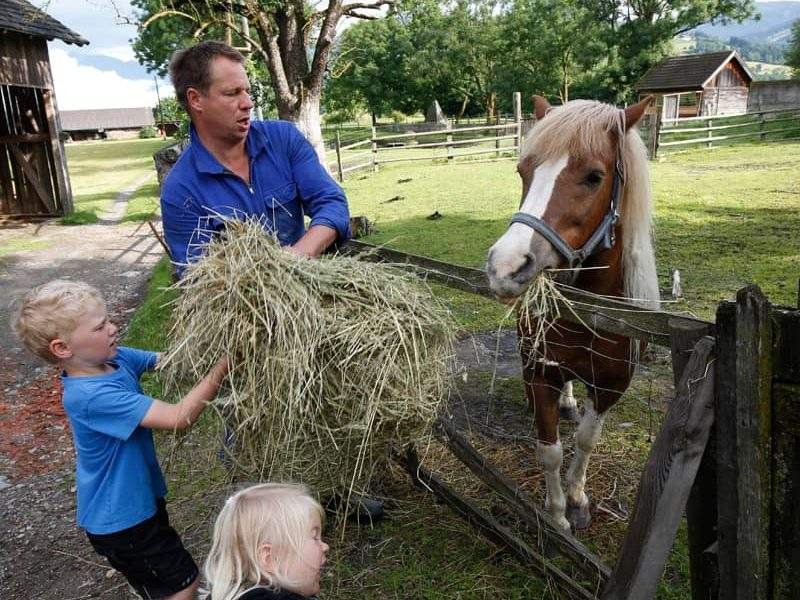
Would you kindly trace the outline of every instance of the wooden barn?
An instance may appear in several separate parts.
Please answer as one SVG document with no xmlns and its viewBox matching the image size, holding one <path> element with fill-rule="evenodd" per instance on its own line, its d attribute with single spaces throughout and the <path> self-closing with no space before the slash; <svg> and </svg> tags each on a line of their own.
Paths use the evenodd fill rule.
<svg viewBox="0 0 800 600">
<path fill-rule="evenodd" d="M 89 42 L 25 0 L 1 0 L 0 5 L 0 217 L 8 216 L 25 217 L 66 214 L 72 211 L 72 198 L 51 71 L 47 44 L 47 40 L 60 39 L 69 44 L 84 45 Z"/>
<path fill-rule="evenodd" d="M 749 89 L 753 78 L 744 61 L 736 51 L 727 50 L 720 52 L 670 57 L 650 69 L 634 86 L 640 97 L 655 95 L 654 110 L 660 114 L 662 120 L 701 116 L 713 116 L 745 113 L 747 109 Z"/>
</svg>

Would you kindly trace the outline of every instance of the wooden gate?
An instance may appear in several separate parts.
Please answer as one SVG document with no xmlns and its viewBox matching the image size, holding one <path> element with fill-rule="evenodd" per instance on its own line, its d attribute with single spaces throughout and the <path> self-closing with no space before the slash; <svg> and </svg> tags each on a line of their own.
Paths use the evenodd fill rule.
<svg viewBox="0 0 800 600">
<path fill-rule="evenodd" d="M 771 306 L 756 285 L 741 289 L 735 301 L 720 303 L 715 323 L 654 311 L 580 291 L 568 291 L 567 296 L 576 303 L 561 311 L 562 318 L 572 315 L 597 330 L 616 333 L 671 348 L 676 393 L 642 472 L 636 504 L 615 568 L 611 570 L 578 541 L 556 528 L 547 514 L 445 422 L 439 422 L 440 438 L 466 466 L 499 494 L 540 541 L 574 563 L 583 576 L 578 582 L 487 514 L 456 493 L 420 464 L 412 447 L 396 454 L 396 459 L 407 468 L 412 477 L 429 488 L 490 539 L 509 548 L 523 563 L 556 580 L 564 594 L 572 598 L 653 599 L 684 510 L 687 518 L 693 600 L 775 600 L 800 597 L 800 310 Z M 491 298 L 484 272 L 352 241 L 347 246 L 354 252 L 369 250 L 368 258 L 407 266 L 429 279 Z"/>
</svg>

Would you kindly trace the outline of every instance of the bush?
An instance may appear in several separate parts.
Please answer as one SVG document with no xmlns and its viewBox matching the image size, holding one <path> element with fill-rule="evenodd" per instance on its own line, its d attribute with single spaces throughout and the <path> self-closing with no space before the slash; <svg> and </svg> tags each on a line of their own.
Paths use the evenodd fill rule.
<svg viewBox="0 0 800 600">
<path fill-rule="evenodd" d="M 158 135 L 158 130 L 153 126 L 146 126 L 141 128 L 139 132 L 139 139 L 147 139 L 156 138 Z"/>
<path fill-rule="evenodd" d="M 395 124 L 403 123 L 407 120 L 407 116 L 402 112 L 396 110 L 391 112 L 390 117 Z"/>
<path fill-rule="evenodd" d="M 351 111 L 341 109 L 327 112 L 324 116 L 325 125 L 340 125 L 348 121 L 354 120 L 355 116 Z"/>
</svg>

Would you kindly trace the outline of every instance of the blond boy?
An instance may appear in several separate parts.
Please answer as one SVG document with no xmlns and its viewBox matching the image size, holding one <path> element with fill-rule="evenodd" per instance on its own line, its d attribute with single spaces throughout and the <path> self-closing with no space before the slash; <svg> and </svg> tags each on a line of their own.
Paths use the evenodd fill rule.
<svg viewBox="0 0 800 600">
<path fill-rule="evenodd" d="M 198 568 L 169 522 L 164 500 L 167 490 L 154 448 L 152 429 L 181 430 L 191 425 L 215 396 L 228 368 L 227 359 L 221 359 L 195 387 L 176 404 L 169 404 L 145 395 L 139 382 L 140 375 L 156 366 L 159 356 L 155 353 L 116 345 L 118 327 L 109 320 L 103 298 L 96 289 L 82 282 L 55 280 L 34 289 L 26 296 L 14 326 L 26 347 L 35 355 L 61 368 L 65 411 L 70 421 L 76 453 L 77 520 L 97 552 L 106 557 L 112 566 L 123 574 L 138 594 L 147 599 L 164 598 L 181 600 L 193 597 L 197 586 Z"/>
</svg>

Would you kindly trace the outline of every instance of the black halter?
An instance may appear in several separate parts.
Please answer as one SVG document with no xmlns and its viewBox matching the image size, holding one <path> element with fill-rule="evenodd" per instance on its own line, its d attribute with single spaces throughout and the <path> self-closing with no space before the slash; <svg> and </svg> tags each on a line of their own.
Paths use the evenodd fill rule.
<svg viewBox="0 0 800 600">
<path fill-rule="evenodd" d="M 570 268 L 575 268 L 579 266 L 599 249 L 611 249 L 615 243 L 614 227 L 619 219 L 619 207 L 621 192 L 624 183 L 621 163 L 619 154 L 615 162 L 613 182 L 609 209 L 603 219 L 594 232 L 580 249 L 575 250 L 567 243 L 559 233 L 544 221 L 527 213 L 519 212 L 513 214 L 509 225 L 519 223 L 530 227 L 545 237 L 561 255 L 565 257 Z"/>
</svg>

